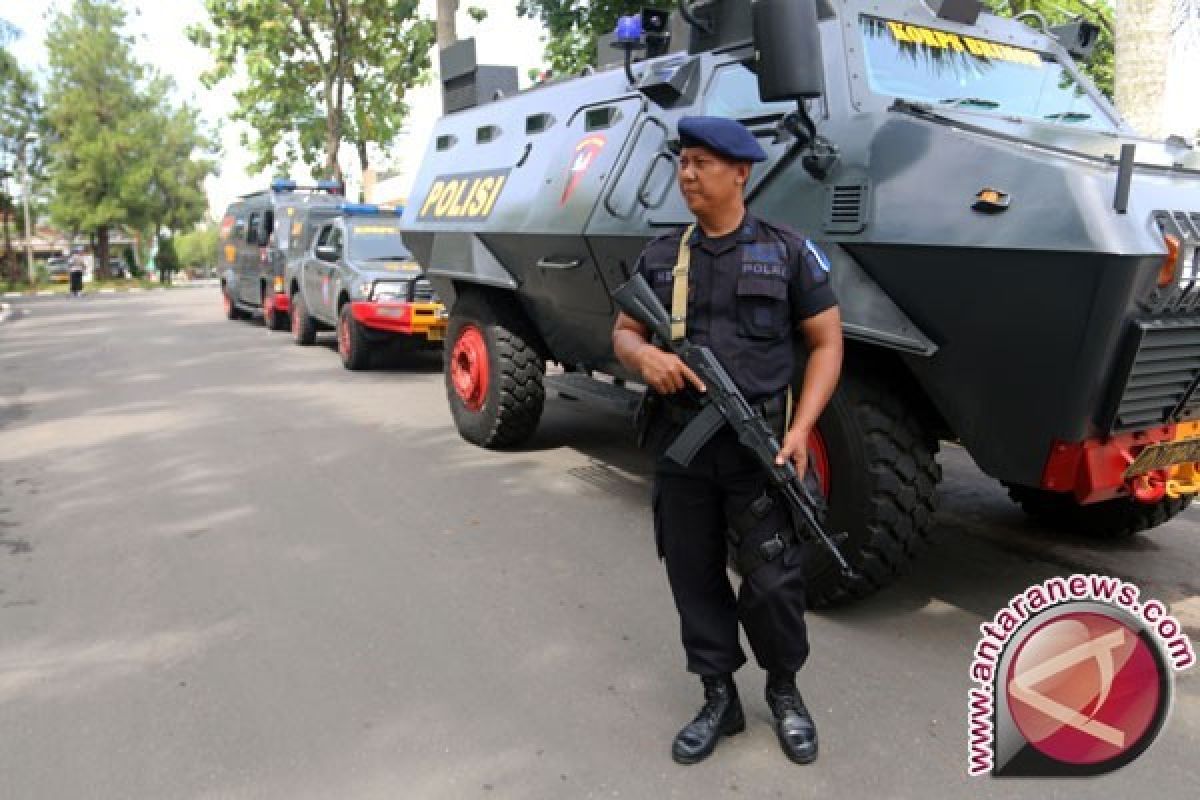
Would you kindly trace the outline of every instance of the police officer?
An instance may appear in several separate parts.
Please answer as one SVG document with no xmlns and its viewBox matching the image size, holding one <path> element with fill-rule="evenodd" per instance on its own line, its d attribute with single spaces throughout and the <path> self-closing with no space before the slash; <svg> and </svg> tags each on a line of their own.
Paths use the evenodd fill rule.
<svg viewBox="0 0 1200 800">
<path fill-rule="evenodd" d="M 742 624 L 758 664 L 768 673 L 765 693 L 782 749 L 796 763 L 811 763 L 817 756 L 817 730 L 795 685 L 795 675 L 808 656 L 800 547 L 789 511 L 750 452 L 740 445 L 727 425 L 708 441 L 686 468 L 664 457 L 664 450 L 698 410 L 705 386 L 679 358 L 650 342 L 646 327 L 621 313 L 613 331 L 614 350 L 621 362 L 641 375 L 649 388 L 643 409 L 645 441 L 657 456 L 653 496 L 655 535 L 679 615 L 688 671 L 701 676 L 706 700 L 698 715 L 673 739 L 672 756 L 679 763 L 694 764 L 711 754 L 720 736 L 741 732 L 746 724 L 732 674 L 747 660 L 739 644 L 738 623 Z M 807 451 L 809 434 L 836 387 L 842 359 L 841 323 L 824 255 L 811 241 L 748 214 L 743 198 L 752 163 L 767 158 L 754 136 L 737 121 L 713 117 L 684 117 L 679 123 L 679 186 L 696 224 L 650 242 L 636 266 L 672 314 L 673 336 L 710 347 L 749 402 L 760 409 L 782 437 L 779 463 L 788 458 L 813 486 Z M 801 392 L 791 404 L 797 333 L 808 347 Z M 729 535 L 742 580 L 736 595 L 726 574 Z"/>
</svg>

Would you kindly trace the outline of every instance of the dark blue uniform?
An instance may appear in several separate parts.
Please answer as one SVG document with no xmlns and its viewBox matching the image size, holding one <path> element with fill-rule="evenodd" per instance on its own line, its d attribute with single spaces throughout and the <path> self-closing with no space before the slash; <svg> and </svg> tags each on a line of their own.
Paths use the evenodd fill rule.
<svg viewBox="0 0 1200 800">
<path fill-rule="evenodd" d="M 736 596 L 727 577 L 726 529 L 733 528 L 743 543 L 753 545 L 792 527 L 784 502 L 773 496 L 761 467 L 726 426 L 707 443 L 685 469 L 662 454 L 697 406 L 687 390 L 651 403 L 647 441 L 657 457 L 654 490 L 654 523 L 659 554 L 664 560 L 677 608 L 689 671 L 705 676 L 732 673 L 746 661 L 738 639 L 739 618 L 760 666 L 772 673 L 796 672 L 806 659 L 808 648 L 804 618 L 804 588 L 799 545 L 793 541 L 784 552 L 745 575 Z M 785 398 L 795 370 L 796 329 L 801 321 L 836 305 L 825 256 L 809 240 L 747 214 L 737 232 L 710 240 L 697 227 L 690 238 L 691 258 L 688 292 L 687 339 L 711 348 L 750 403 L 758 405 L 782 434 Z M 636 267 L 671 310 L 673 276 L 682 230 L 650 242 Z"/>
</svg>

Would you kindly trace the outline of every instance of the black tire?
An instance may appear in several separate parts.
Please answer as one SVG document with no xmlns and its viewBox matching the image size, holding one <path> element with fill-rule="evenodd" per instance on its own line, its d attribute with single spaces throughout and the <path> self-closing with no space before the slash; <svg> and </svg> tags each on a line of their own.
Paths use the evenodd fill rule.
<svg viewBox="0 0 1200 800">
<path fill-rule="evenodd" d="M 267 328 L 272 331 L 285 331 L 290 329 L 290 319 L 288 313 L 275 310 L 273 305 L 267 306 L 265 294 L 264 297 L 264 323 Z"/>
<path fill-rule="evenodd" d="M 515 309 L 482 293 L 469 291 L 460 295 L 451 312 L 448 325 L 443 372 L 451 412 L 460 435 L 468 441 L 485 448 L 498 448 L 515 446 L 527 440 L 535 431 L 544 407 L 544 387 L 545 361 L 532 343 L 533 337 Z M 486 365 L 486 388 L 478 408 L 469 407 L 454 383 L 455 359 L 465 357 L 459 353 L 459 339 L 471 329 L 481 338 L 485 353 L 479 365 Z"/>
<path fill-rule="evenodd" d="M 362 325 L 352 315 L 350 302 L 344 302 L 339 311 L 337 331 L 338 351 L 343 365 L 347 370 L 356 371 L 367 369 L 370 364 L 372 345 L 368 339 Z"/>
<path fill-rule="evenodd" d="M 290 306 L 291 310 L 290 317 L 291 330 L 294 342 L 298 345 L 307 346 L 314 344 L 317 331 L 316 321 L 307 312 L 302 295 L 298 290 L 290 297 Z"/>
<path fill-rule="evenodd" d="M 226 286 L 222 286 L 222 292 L 224 312 L 227 320 L 235 321 L 243 319 L 244 315 L 237 306 L 229 292 Z"/>
<path fill-rule="evenodd" d="M 1186 496 L 1175 499 L 1167 498 L 1153 504 L 1144 504 L 1130 498 L 1118 498 L 1087 505 L 1079 505 L 1071 494 L 1054 492 L 1036 488 L 1010 485 L 1008 489 L 1011 499 L 1039 523 L 1056 530 L 1097 540 L 1120 540 L 1162 525 L 1185 510 L 1191 504 L 1192 496 Z"/>
<path fill-rule="evenodd" d="M 928 543 L 942 470 L 935 459 L 938 442 L 883 374 L 847 368 L 835 393 L 817 425 L 828 455 L 830 478 L 829 506 L 825 524 L 830 534 L 848 533 L 840 548 L 859 574 L 853 579 L 843 578 L 832 557 L 818 546 L 806 541 L 804 557 L 808 604 L 815 608 L 844 605 L 874 592 L 908 570 L 914 558 Z"/>
</svg>

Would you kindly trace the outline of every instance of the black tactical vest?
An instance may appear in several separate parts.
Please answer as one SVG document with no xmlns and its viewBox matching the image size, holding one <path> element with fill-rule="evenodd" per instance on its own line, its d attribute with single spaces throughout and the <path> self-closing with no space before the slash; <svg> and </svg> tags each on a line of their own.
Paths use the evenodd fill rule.
<svg viewBox="0 0 1200 800">
<path fill-rule="evenodd" d="M 794 369 L 794 332 L 801 321 L 837 304 L 829 283 L 829 261 L 811 241 L 747 214 L 739 230 L 724 237 L 709 239 L 697 227 L 690 238 L 691 262 L 688 291 L 687 338 L 693 343 L 710 347 L 750 403 L 759 403 L 788 388 Z M 637 268 L 658 295 L 664 306 L 671 311 L 673 274 L 683 230 L 652 240 L 642 253 Z"/>
</svg>

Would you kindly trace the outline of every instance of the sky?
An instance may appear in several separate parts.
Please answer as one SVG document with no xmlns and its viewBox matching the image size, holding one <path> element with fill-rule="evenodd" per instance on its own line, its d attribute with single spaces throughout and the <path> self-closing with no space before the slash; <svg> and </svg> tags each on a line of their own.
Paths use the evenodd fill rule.
<svg viewBox="0 0 1200 800">
<path fill-rule="evenodd" d="M 248 175 L 246 171 L 252 156 L 238 143 L 242 128 L 225 120 L 235 107 L 236 78 L 207 91 L 199 81 L 199 75 L 212 64 L 208 52 L 189 43 L 185 31 L 188 25 L 206 20 L 202 0 L 122 0 L 128 14 L 129 32 L 138 39 L 137 57 L 175 79 L 179 100 L 188 100 L 199 107 L 206 122 L 218 134 L 223 150 L 220 174 L 205 182 L 212 216 L 219 217 L 230 201 L 239 195 L 267 186 L 271 174 Z M 528 70 L 541 67 L 543 29 L 538 21 L 516 17 L 516 0 L 464 0 L 457 22 L 459 38 L 476 37 L 479 63 L 517 66 L 522 86 L 526 85 Z M 1195 102 L 1193 75 L 1200 71 L 1200 47 L 1194 46 L 1200 35 L 1175 40 L 1167 88 L 1168 130 L 1192 138 L 1200 127 L 1200 105 Z M 411 109 L 406 132 L 391 150 L 390 159 L 398 169 L 402 197 L 406 195 L 440 110 L 440 92 L 435 77 L 428 86 L 409 91 L 406 98 Z M 45 68 L 47 55 L 43 44 L 48 10 L 69 5 L 68 0 L 6 0 L 0 15 L 22 30 L 23 35 L 11 48 L 22 63 Z M 341 158 L 353 194 L 357 183 L 357 159 L 347 147 Z M 467 17 L 465 8 L 472 5 L 486 9 L 489 15 L 481 25 Z M 421 0 L 420 13 L 432 17 L 435 13 L 435 0 Z M 289 172 L 299 179 L 307 178 L 307 171 L 298 164 Z"/>
<path fill-rule="evenodd" d="M 237 87 L 235 78 L 207 91 L 198 76 L 212 65 L 209 54 L 186 39 L 187 26 L 206 20 L 202 0 L 122 0 L 128 14 L 128 32 L 138 40 L 136 57 L 176 80 L 178 99 L 195 103 L 209 127 L 217 132 L 223 149 L 219 174 L 205 181 L 212 216 L 219 217 L 231 200 L 242 194 L 267 187 L 272 174 L 248 175 L 246 170 L 253 157 L 238 142 L 243 128 L 226 120 L 236 106 L 232 93 Z M 516 0 L 464 0 L 456 25 L 459 38 L 476 37 L 479 63 L 515 65 L 524 87 L 528 69 L 541 66 L 543 28 L 538 21 L 516 17 Z M 389 154 L 400 171 L 399 183 L 410 184 L 441 108 L 440 91 L 434 78 L 428 86 L 408 91 L 406 99 L 410 107 L 407 130 Z M 22 36 L 10 48 L 24 65 L 47 66 L 44 44 L 48 10 L 69 6 L 69 0 L 50 1 L 44 0 L 5 0 L 0 16 L 22 29 Z M 358 181 L 357 158 L 348 147 L 340 157 L 353 193 Z M 483 25 L 475 23 L 464 11 L 471 4 L 489 11 Z M 420 14 L 435 16 L 436 0 L 421 0 Z M 288 172 L 301 181 L 309 176 L 306 168 L 297 164 Z"/>
</svg>

